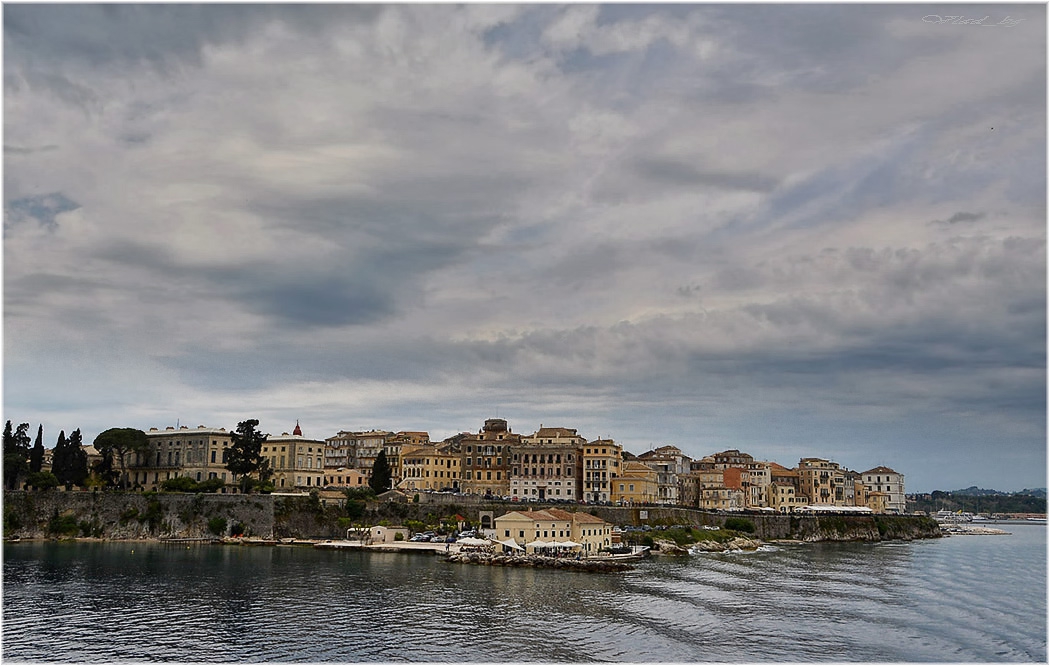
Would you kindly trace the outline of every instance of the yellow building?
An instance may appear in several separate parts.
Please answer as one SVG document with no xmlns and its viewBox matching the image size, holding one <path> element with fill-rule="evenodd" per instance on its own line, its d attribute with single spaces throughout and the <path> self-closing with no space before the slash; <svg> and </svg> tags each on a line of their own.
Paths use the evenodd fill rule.
<svg viewBox="0 0 1050 666">
<path fill-rule="evenodd" d="M 438 490 L 447 489 L 460 490 L 460 454 L 452 452 L 452 447 L 448 445 L 404 445 L 401 452 L 402 468 L 402 478 L 397 488 L 401 490 Z"/>
<path fill-rule="evenodd" d="M 583 501 L 593 503 L 607 503 L 611 501 L 612 480 L 619 475 L 623 448 L 610 439 L 599 439 L 583 445 Z"/>
<path fill-rule="evenodd" d="M 292 434 L 283 433 L 279 436 L 269 435 L 262 446 L 261 456 L 269 459 L 272 472 L 271 480 L 277 490 L 323 487 L 326 474 L 324 464 L 325 442 L 304 437 L 297 422 Z"/>
<path fill-rule="evenodd" d="M 350 468 L 328 468 L 326 467 L 324 471 L 325 475 L 324 483 L 326 487 L 333 486 L 341 488 L 362 488 L 368 486 L 368 477 L 358 470 Z"/>
<path fill-rule="evenodd" d="M 613 503 L 626 505 L 645 504 L 655 504 L 658 499 L 658 479 L 656 470 L 643 463 L 636 461 L 626 461 L 622 463 L 620 475 L 612 481 L 611 499 Z"/>
<path fill-rule="evenodd" d="M 807 496 L 811 504 L 841 506 L 845 504 L 845 496 L 844 487 L 845 481 L 844 472 L 837 463 L 817 458 L 802 458 L 797 469 L 799 474 L 801 494 Z"/>
<path fill-rule="evenodd" d="M 612 525 L 593 515 L 578 512 L 574 513 L 554 508 L 540 511 L 513 511 L 496 518 L 494 522 L 497 540 L 504 541 L 510 538 L 530 554 L 540 550 L 545 552 L 552 548 L 557 548 L 554 543 L 575 544 L 560 549 L 567 552 L 577 552 L 587 555 L 596 555 L 600 549 L 610 547 L 612 542 Z"/>
</svg>

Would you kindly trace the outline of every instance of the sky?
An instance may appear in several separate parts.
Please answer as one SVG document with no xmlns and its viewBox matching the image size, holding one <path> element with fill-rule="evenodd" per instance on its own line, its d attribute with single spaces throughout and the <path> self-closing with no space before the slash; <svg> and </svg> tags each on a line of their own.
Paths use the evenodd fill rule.
<svg viewBox="0 0 1050 666">
<path fill-rule="evenodd" d="M 315 5 L 7 4 L 3 8 L 4 139 L 3 340 L 5 420 L 43 425 L 45 445 L 79 427 L 87 443 L 108 427 L 225 426 L 255 417 L 264 433 L 290 432 L 298 420 L 306 436 L 322 440 L 342 430 L 426 430 L 435 441 L 503 417 L 515 433 L 530 434 L 542 425 L 575 428 L 587 439 L 612 438 L 634 454 L 672 444 L 694 458 L 732 448 L 791 467 L 802 457 L 828 458 L 859 472 L 884 464 L 904 474 L 908 493 L 979 486 L 1007 491 L 1046 486 L 1046 111 L 1046 5 L 1021 5 L 612 5 L 557 4 Z"/>
</svg>

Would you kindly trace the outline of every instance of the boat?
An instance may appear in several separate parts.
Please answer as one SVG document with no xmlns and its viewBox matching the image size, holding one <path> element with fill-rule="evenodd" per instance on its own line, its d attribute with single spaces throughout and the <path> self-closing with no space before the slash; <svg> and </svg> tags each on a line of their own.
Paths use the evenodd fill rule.
<svg viewBox="0 0 1050 666">
<path fill-rule="evenodd" d="M 602 553 L 596 558 L 591 558 L 604 560 L 609 559 L 616 561 L 635 561 L 650 557 L 651 553 L 649 546 L 622 546 L 613 548 L 607 553 Z"/>
<path fill-rule="evenodd" d="M 945 523 L 952 524 L 973 522 L 974 517 L 972 513 L 960 511 L 953 512 L 949 510 L 940 510 L 932 517 L 939 523 Z"/>
</svg>

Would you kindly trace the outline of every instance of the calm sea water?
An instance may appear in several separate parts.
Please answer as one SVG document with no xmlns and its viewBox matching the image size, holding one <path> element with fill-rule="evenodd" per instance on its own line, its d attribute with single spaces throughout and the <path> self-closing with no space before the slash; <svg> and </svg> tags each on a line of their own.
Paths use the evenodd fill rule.
<svg viewBox="0 0 1050 666">
<path fill-rule="evenodd" d="M 592 574 L 448 564 L 432 556 L 329 551 L 295 547 L 180 546 L 152 544 L 10 544 L 4 546 L 2 660 L 24 662 L 594 662 L 797 662 L 802 661 L 1047 662 L 1047 580 L 1046 525 L 1006 525 L 1012 536 L 972 536 L 906 543 L 783 545 L 753 553 L 709 554 L 674 560 L 656 559 L 624 574 Z"/>
</svg>

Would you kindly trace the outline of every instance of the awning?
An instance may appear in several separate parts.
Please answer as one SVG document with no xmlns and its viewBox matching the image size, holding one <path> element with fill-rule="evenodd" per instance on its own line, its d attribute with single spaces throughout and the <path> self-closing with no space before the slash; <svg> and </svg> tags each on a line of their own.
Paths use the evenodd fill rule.
<svg viewBox="0 0 1050 666">
<path fill-rule="evenodd" d="M 470 537 L 459 539 L 456 543 L 461 545 L 472 546 L 481 546 L 488 545 L 489 541 L 485 539 L 481 539 Z"/>
<path fill-rule="evenodd" d="M 527 547 L 538 548 L 548 548 L 552 546 L 551 542 L 536 540 L 527 544 Z"/>
<path fill-rule="evenodd" d="M 516 543 L 513 539 L 508 539 L 505 541 L 496 541 L 496 543 L 515 549 L 524 551 L 526 549 Z"/>
<path fill-rule="evenodd" d="M 573 548 L 583 545 L 569 540 L 570 541 L 560 542 L 556 544 L 559 547 Z"/>
</svg>

